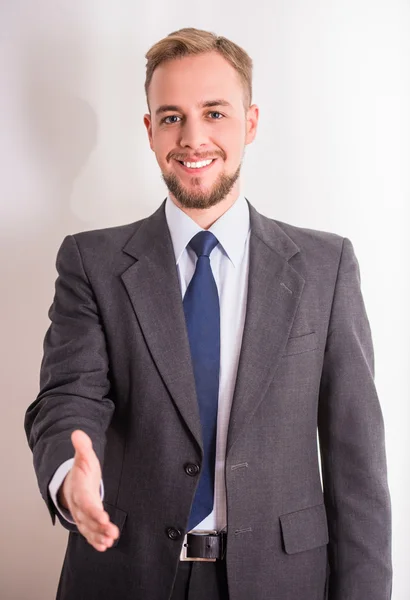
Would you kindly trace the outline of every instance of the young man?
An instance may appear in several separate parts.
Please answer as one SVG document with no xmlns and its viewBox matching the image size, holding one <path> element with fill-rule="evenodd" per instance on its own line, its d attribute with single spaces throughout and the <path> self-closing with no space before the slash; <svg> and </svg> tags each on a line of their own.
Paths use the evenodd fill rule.
<svg viewBox="0 0 410 600">
<path fill-rule="evenodd" d="M 57 259 L 58 278 L 45 341 L 40 394 L 27 411 L 25 425 L 41 490 L 54 524 L 56 515 L 70 533 L 58 594 L 60 600 L 148 600 L 220 598 L 235 600 L 387 600 L 391 593 L 391 523 L 382 416 L 374 382 L 374 362 L 371 333 L 360 288 L 359 266 L 350 240 L 336 234 L 300 228 L 262 216 L 240 193 L 240 168 L 245 146 L 255 139 L 259 110 L 252 102 L 252 63 L 245 51 L 225 38 L 195 29 L 183 29 L 158 42 L 148 53 L 146 90 L 149 113 L 144 116 L 148 137 L 170 194 L 152 216 L 125 226 L 80 233 L 64 238 Z M 323 491 L 317 452 L 317 430 L 320 439 Z"/>
</svg>

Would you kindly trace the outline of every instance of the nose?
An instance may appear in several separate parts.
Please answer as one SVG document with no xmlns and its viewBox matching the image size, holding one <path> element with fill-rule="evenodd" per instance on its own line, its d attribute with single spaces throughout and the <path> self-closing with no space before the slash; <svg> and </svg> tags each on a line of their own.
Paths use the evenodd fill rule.
<svg viewBox="0 0 410 600">
<path fill-rule="evenodd" d="M 181 134 L 179 142 L 181 147 L 188 147 L 194 150 L 198 149 L 202 146 L 207 144 L 208 140 L 205 129 L 202 124 L 198 121 L 186 119 L 185 123 L 181 126 Z"/>
</svg>

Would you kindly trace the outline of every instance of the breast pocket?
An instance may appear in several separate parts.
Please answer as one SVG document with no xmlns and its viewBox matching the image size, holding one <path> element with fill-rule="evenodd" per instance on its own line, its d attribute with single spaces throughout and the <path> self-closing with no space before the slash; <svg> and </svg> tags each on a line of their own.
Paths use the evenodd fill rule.
<svg viewBox="0 0 410 600">
<path fill-rule="evenodd" d="M 300 336 L 288 338 L 288 341 L 282 356 L 287 356 L 297 354 L 314 350 L 318 348 L 318 333 L 314 331 Z"/>
</svg>

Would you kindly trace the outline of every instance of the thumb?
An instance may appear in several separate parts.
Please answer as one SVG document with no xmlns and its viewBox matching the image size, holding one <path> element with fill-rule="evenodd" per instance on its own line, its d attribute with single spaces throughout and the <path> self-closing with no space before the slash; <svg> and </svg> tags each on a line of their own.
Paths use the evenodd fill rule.
<svg viewBox="0 0 410 600">
<path fill-rule="evenodd" d="M 71 435 L 71 440 L 75 450 L 75 458 L 88 459 L 93 453 L 92 442 L 90 437 L 84 432 L 80 430 L 75 430 Z"/>
</svg>

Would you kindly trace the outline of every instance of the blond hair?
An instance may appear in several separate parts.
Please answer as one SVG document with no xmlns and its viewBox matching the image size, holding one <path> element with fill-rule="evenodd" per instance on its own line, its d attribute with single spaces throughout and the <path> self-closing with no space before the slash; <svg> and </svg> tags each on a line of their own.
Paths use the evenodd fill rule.
<svg viewBox="0 0 410 600">
<path fill-rule="evenodd" d="M 183 28 L 170 34 L 153 45 L 148 51 L 145 56 L 147 60 L 146 69 L 145 92 L 148 104 L 148 91 L 155 69 L 162 63 L 179 57 L 196 55 L 212 51 L 216 51 L 226 59 L 238 73 L 245 90 L 245 109 L 250 106 L 252 99 L 252 60 L 244 49 L 226 38 L 207 31 L 193 28 Z"/>
</svg>

